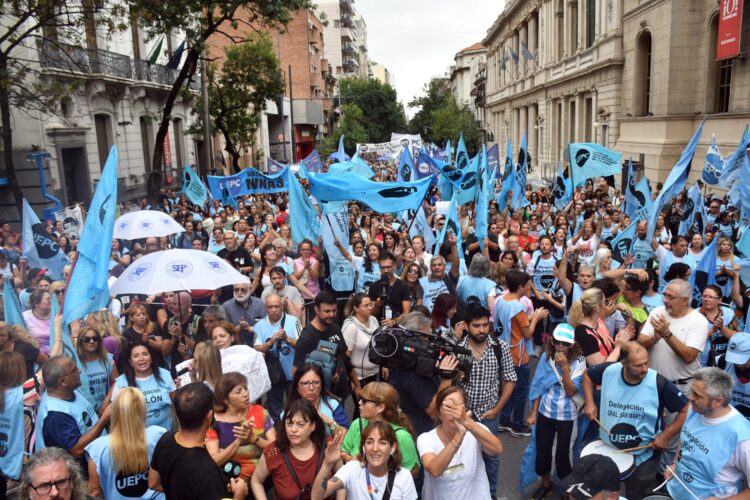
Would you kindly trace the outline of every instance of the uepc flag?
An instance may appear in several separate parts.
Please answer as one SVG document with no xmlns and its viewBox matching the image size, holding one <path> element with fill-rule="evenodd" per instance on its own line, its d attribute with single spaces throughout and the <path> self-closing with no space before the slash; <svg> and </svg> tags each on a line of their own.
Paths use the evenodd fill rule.
<svg viewBox="0 0 750 500">
<path fill-rule="evenodd" d="M 475 194 L 479 184 L 480 175 L 479 170 L 479 155 L 476 155 L 471 161 L 468 167 L 460 171 L 463 173 L 457 188 L 454 188 L 453 196 L 459 205 L 464 205 L 475 200 Z"/>
<path fill-rule="evenodd" d="M 409 235 L 410 239 L 418 235 L 422 236 L 424 239 L 424 248 L 428 249 L 434 247 L 435 241 L 435 236 L 433 231 L 428 224 L 426 219 L 424 206 L 421 206 L 416 212 L 412 211 L 408 212 L 415 218 L 411 224 L 409 231 Z"/>
<path fill-rule="evenodd" d="M 410 182 L 415 180 L 414 164 L 411 152 L 408 146 L 404 146 L 402 150 L 398 167 L 397 178 L 397 182 Z"/>
<path fill-rule="evenodd" d="M 626 256 L 631 255 L 633 243 L 636 237 L 636 230 L 638 221 L 632 221 L 628 227 L 618 233 L 616 237 L 610 242 L 612 249 L 612 258 L 622 264 Z"/>
<path fill-rule="evenodd" d="M 717 185 L 723 169 L 723 162 L 720 151 L 719 151 L 715 134 L 712 134 L 712 138 L 709 144 L 704 163 L 702 174 L 702 180 L 709 185 Z"/>
<path fill-rule="evenodd" d="M 466 167 L 469 163 L 469 158 L 462 133 L 461 132 L 459 141 L 456 150 L 455 165 L 456 169 L 461 170 Z"/>
<path fill-rule="evenodd" d="M 27 262 L 28 268 L 44 268 L 48 270 L 48 274 L 56 280 L 63 279 L 63 268 L 71 262 L 52 237 L 46 230 L 46 226 L 42 223 L 25 198 L 23 204 L 23 257 Z"/>
<path fill-rule="evenodd" d="M 388 182 L 373 182 L 352 173 L 345 172 L 338 174 L 320 174 L 310 178 L 310 194 L 321 202 L 355 200 L 366 204 L 373 210 L 380 213 L 389 213 L 416 209 L 421 203 L 429 189 L 432 181 L 432 176 L 410 183 Z"/>
<path fill-rule="evenodd" d="M 526 132 L 524 131 L 519 152 L 518 163 L 517 169 L 514 176 L 512 185 L 513 195 L 511 202 L 511 207 L 515 210 L 526 205 L 527 201 L 525 197 L 525 193 L 527 176 L 527 145 Z"/>
<path fill-rule="evenodd" d="M 739 172 L 744 160 L 742 157 L 746 156 L 748 147 L 750 147 L 750 131 L 747 125 L 746 125 L 737 148 L 731 156 L 724 160 L 722 171 L 719 177 L 719 184 L 726 189 L 728 187 L 739 178 Z"/>
<path fill-rule="evenodd" d="M 597 177 L 615 175 L 621 173 L 621 153 L 612 151 L 598 144 L 592 143 L 571 143 L 568 147 L 569 159 L 574 187 L 584 184 L 587 179 Z"/>
<path fill-rule="evenodd" d="M 293 242 L 299 243 L 306 239 L 316 242 L 320 231 L 320 225 L 318 214 L 311 201 L 294 175 L 289 175 L 290 188 L 289 193 L 289 222 L 291 226 L 291 234 Z"/>
<path fill-rule="evenodd" d="M 190 202 L 196 205 L 204 206 L 207 200 L 208 194 L 208 190 L 196 172 L 192 168 L 190 165 L 186 165 L 183 171 L 182 190 Z"/>
<path fill-rule="evenodd" d="M 571 201 L 573 192 L 572 180 L 569 175 L 566 176 L 562 166 L 562 162 L 558 162 L 558 173 L 552 191 L 555 207 L 559 210 L 563 210 L 566 205 Z"/>
<path fill-rule="evenodd" d="M 696 183 L 688 190 L 687 197 L 685 204 L 684 214 L 679 226 L 679 235 L 687 235 L 693 233 L 699 233 L 704 236 L 707 217 L 705 206 L 699 185 Z"/>
</svg>

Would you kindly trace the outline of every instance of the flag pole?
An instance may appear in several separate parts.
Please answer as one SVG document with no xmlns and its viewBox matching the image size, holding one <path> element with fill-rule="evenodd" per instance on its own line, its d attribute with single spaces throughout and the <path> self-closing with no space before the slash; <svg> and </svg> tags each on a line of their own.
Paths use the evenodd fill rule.
<svg viewBox="0 0 750 500">
<path fill-rule="evenodd" d="M 429 188 L 421 200 L 409 225 L 407 229 L 407 235 L 409 234 L 412 226 L 417 216 L 417 213 L 420 208 L 422 208 L 422 205 L 427 197 L 429 193 Z"/>
</svg>

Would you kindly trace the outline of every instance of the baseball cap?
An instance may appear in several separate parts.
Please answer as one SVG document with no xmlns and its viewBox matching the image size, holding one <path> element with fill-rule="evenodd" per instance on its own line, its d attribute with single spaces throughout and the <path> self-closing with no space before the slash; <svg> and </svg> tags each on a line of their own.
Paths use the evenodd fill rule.
<svg viewBox="0 0 750 500">
<path fill-rule="evenodd" d="M 578 500 L 591 498 L 604 490 L 617 492 L 620 488 L 620 471 L 612 459 L 604 455 L 592 454 L 580 458 L 569 475 L 563 482 L 563 486 L 569 497 Z"/>
<path fill-rule="evenodd" d="M 565 323 L 561 323 L 554 329 L 553 334 L 553 338 L 555 340 L 572 344 L 575 342 L 575 337 L 574 328 L 569 324 Z"/>
<path fill-rule="evenodd" d="M 750 359 L 750 333 L 744 332 L 739 332 L 730 337 L 726 355 L 726 361 L 734 364 L 741 365 L 747 363 Z"/>
</svg>

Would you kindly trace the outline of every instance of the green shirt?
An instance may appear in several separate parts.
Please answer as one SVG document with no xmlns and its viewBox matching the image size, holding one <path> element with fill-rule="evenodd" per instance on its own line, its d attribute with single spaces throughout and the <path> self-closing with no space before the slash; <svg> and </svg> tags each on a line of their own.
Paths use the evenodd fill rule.
<svg viewBox="0 0 750 500">
<path fill-rule="evenodd" d="M 648 318 L 648 313 L 645 308 L 638 308 L 631 306 L 621 294 L 617 299 L 617 303 L 622 303 L 626 305 L 629 309 L 633 315 L 633 319 L 640 324 L 645 323 Z"/>
<path fill-rule="evenodd" d="M 402 458 L 402 467 L 410 471 L 416 466 L 420 465 L 419 457 L 413 436 L 405 429 L 395 424 L 389 423 L 396 433 L 399 448 Z M 361 438 L 360 427 L 360 419 L 354 419 L 346 435 L 342 444 L 342 451 L 353 457 L 359 455 L 360 451 Z M 365 429 L 368 423 L 367 419 L 361 419 L 361 429 Z"/>
</svg>

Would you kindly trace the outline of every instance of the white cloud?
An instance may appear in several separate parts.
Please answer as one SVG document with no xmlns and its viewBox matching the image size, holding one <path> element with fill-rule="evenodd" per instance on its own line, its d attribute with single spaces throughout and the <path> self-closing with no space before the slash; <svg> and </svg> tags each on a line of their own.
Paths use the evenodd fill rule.
<svg viewBox="0 0 750 500">
<path fill-rule="evenodd" d="M 368 47 L 370 58 L 384 65 L 394 74 L 396 89 L 400 100 L 406 107 L 412 98 L 420 94 L 424 85 L 434 76 L 445 74 L 457 52 L 483 39 L 487 30 L 503 10 L 504 1 L 474 0 L 362 0 L 355 2 L 355 8 L 364 18 L 368 32 Z M 407 114 L 412 115 L 414 111 L 407 108 Z"/>
</svg>

